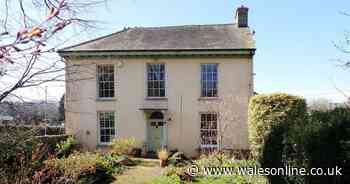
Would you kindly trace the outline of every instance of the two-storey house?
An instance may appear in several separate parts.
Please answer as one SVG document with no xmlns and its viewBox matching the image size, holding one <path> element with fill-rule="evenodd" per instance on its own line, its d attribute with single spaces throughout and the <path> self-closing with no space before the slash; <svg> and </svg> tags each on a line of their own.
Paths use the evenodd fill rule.
<svg viewBox="0 0 350 184">
<path fill-rule="evenodd" d="M 233 22 L 228 24 L 175 26 L 163 27 L 142 27 L 128 28 L 112 34 L 60 50 L 59 54 L 66 60 L 66 133 L 75 135 L 84 146 L 91 149 L 107 145 L 116 137 L 133 137 L 144 144 L 144 152 L 154 152 L 163 147 L 182 151 L 189 155 L 194 155 L 197 149 L 215 149 L 219 147 L 219 141 L 224 149 L 248 149 L 247 111 L 249 98 L 253 95 L 253 58 L 255 51 L 253 35 L 248 26 L 248 8 L 242 6 L 237 9 Z M 226 123 L 234 125 L 233 128 L 224 127 L 220 121 L 223 113 L 206 106 L 212 102 L 225 100 L 224 96 L 232 96 L 240 102 L 227 109 L 226 115 L 231 113 L 239 116 L 239 118 L 228 118 Z M 228 138 L 220 139 L 219 133 Z"/>
</svg>

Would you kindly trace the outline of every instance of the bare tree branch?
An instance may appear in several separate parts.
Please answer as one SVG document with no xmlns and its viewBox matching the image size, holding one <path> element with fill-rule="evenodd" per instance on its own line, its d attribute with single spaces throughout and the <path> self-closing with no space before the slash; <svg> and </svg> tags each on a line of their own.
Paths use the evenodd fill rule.
<svg viewBox="0 0 350 184">
<path fill-rule="evenodd" d="M 30 1 L 16 0 L 12 1 L 8 0 L 4 0 L 4 21 L 0 28 L 0 102 L 20 88 L 25 88 L 39 86 L 47 82 L 64 81 L 64 72 L 65 66 L 64 62 L 55 55 L 55 49 L 63 43 L 53 45 L 55 40 L 59 40 L 61 34 L 63 30 L 68 29 L 73 26 L 77 26 L 84 29 L 84 30 L 94 28 L 95 22 L 88 19 L 84 15 L 85 12 L 89 12 L 89 8 L 94 7 L 104 2 L 103 0 L 34 0 Z M 40 15 L 39 17 L 32 13 L 33 10 Z M 0 9 L 0 16 L 2 14 Z"/>
</svg>

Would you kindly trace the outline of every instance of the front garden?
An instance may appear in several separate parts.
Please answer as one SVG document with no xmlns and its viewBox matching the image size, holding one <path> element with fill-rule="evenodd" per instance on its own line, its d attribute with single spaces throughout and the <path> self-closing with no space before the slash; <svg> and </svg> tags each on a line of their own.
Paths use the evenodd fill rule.
<svg viewBox="0 0 350 184">
<path fill-rule="evenodd" d="M 1 129 L 0 140 L 0 183 L 8 184 L 12 183 L 23 184 L 42 184 L 46 183 L 59 184 L 72 184 L 79 183 L 83 184 L 106 183 L 180 184 L 196 183 L 201 184 L 268 184 L 306 183 L 317 184 L 343 184 L 350 183 L 350 111 L 347 107 L 323 111 L 308 111 L 305 100 L 299 97 L 283 94 L 275 94 L 271 95 L 258 95 L 251 99 L 249 110 L 249 137 L 251 145 L 251 153 L 243 155 L 227 151 L 217 151 L 202 155 L 196 159 L 190 159 L 180 152 L 169 152 L 165 150 L 159 150 L 158 155 L 159 160 L 151 160 L 134 157 L 140 157 L 139 143 L 134 139 L 115 139 L 109 150 L 98 150 L 94 152 L 87 152 L 82 150 L 77 142 L 73 137 L 68 136 L 37 137 L 34 130 L 26 130 L 10 127 Z M 312 168 L 319 168 L 323 169 L 340 167 L 343 175 L 324 175 L 320 176 L 312 175 L 288 175 L 268 176 L 229 174 L 220 177 L 217 172 L 206 173 L 201 169 L 207 167 L 246 168 L 282 168 L 287 167 L 304 168 L 308 171 Z M 195 175 L 188 170 L 195 166 L 200 170 Z"/>
<path fill-rule="evenodd" d="M 20 128 L 8 127 L 1 130 L 0 149 L 0 173 L 1 179 L 0 183 L 9 184 L 62 184 L 72 184 L 79 183 L 83 184 L 104 183 L 111 183 L 115 181 L 118 175 L 122 174 L 126 168 L 137 164 L 135 160 L 129 158 L 127 148 L 135 146 L 135 141 L 132 139 L 114 141 L 113 148 L 109 151 L 98 150 L 94 152 L 83 151 L 75 139 L 70 136 L 60 136 L 38 137 L 35 130 L 24 130 Z M 61 139 L 65 140 L 59 141 Z"/>
<path fill-rule="evenodd" d="M 211 183 L 224 184 L 263 184 L 267 183 L 276 184 L 304 184 L 308 183 L 313 184 L 345 184 L 350 183 L 350 111 L 349 107 L 340 107 L 333 109 L 320 111 L 316 110 L 308 111 L 305 99 L 295 96 L 284 94 L 274 94 L 270 95 L 258 95 L 253 97 L 250 102 L 249 109 L 249 138 L 251 146 L 251 158 L 247 160 L 236 160 L 235 156 L 217 152 L 207 155 L 203 155 L 198 159 L 190 163 L 195 165 L 199 168 L 208 167 L 253 168 L 259 168 L 263 169 L 272 168 L 292 168 L 305 169 L 306 175 L 296 174 L 286 174 L 276 175 L 264 173 L 266 176 L 256 175 L 252 176 L 246 175 L 209 176 L 202 173 L 194 177 L 191 176 L 186 173 L 188 166 L 177 166 L 172 163 L 172 156 L 167 159 L 169 165 L 167 171 L 160 177 L 153 180 L 150 184 L 177 183 L 183 184 L 188 183 L 198 183 L 207 184 Z M 332 170 L 336 168 L 341 168 L 341 174 L 334 172 L 328 173 L 328 170 Z M 309 173 L 313 168 L 317 168 L 320 173 Z"/>
</svg>

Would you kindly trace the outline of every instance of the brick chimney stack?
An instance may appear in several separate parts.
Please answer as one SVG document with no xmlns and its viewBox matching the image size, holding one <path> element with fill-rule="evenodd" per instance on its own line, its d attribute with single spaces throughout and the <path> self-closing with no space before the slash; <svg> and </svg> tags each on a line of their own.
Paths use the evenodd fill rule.
<svg viewBox="0 0 350 184">
<path fill-rule="evenodd" d="M 248 27 L 248 14 L 249 8 L 242 5 L 241 7 L 237 8 L 235 18 L 235 23 L 236 23 L 238 28 L 244 28 Z"/>
</svg>

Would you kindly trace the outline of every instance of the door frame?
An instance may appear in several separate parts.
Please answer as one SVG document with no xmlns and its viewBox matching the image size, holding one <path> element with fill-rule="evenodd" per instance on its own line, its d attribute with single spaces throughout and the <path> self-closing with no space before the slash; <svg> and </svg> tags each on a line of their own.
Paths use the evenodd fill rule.
<svg viewBox="0 0 350 184">
<path fill-rule="evenodd" d="M 164 120 L 166 119 L 148 119 L 147 122 L 147 142 L 146 151 L 158 151 L 156 150 L 150 150 L 150 136 L 151 138 L 150 131 L 151 122 L 155 122 L 153 121 L 160 122 L 164 122 L 164 125 L 162 126 L 163 136 L 161 139 L 160 144 L 160 148 L 162 149 L 166 149 L 168 144 L 168 123 Z"/>
</svg>

